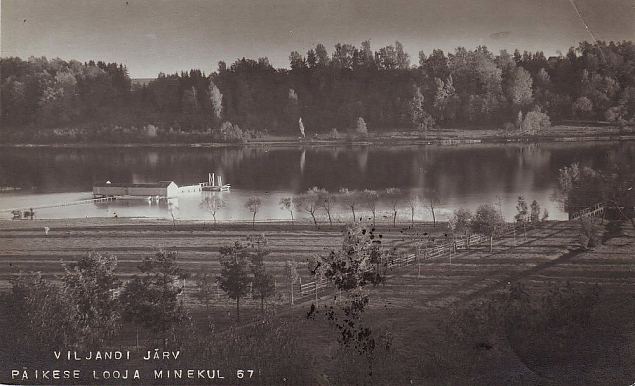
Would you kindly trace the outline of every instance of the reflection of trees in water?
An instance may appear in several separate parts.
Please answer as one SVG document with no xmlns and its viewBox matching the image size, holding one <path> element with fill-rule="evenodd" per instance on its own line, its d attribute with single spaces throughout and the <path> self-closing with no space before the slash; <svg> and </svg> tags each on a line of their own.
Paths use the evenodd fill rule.
<svg viewBox="0 0 635 386">
<path fill-rule="evenodd" d="M 627 166 L 631 166 L 635 165 L 635 146 L 627 146 L 623 144 L 623 145 L 617 148 L 608 150 L 606 154 L 606 164 L 609 165 Z"/>
<path fill-rule="evenodd" d="M 320 146 L 322 147 L 317 147 L 313 149 L 310 149 L 310 151 L 316 154 L 327 154 L 329 155 L 331 160 L 333 161 L 337 161 L 340 155 L 345 149 L 341 146 Z M 303 151 L 305 150 L 304 148 Z"/>
<path fill-rule="evenodd" d="M 436 188 L 441 196 L 508 191 L 517 191 L 539 188 L 544 190 L 554 184 L 558 168 L 576 161 L 598 168 L 608 165 L 609 157 L 624 158 L 621 154 L 635 154 L 635 146 L 631 143 L 551 144 L 532 144 L 386 147 L 342 146 L 306 148 L 304 167 L 302 173 L 297 168 L 303 151 L 299 147 L 270 148 L 259 147 L 206 149 L 198 148 L 184 148 L 30 149 L 3 149 L 0 155 L 0 185 L 27 187 L 35 186 L 46 192 L 61 191 L 88 191 L 96 181 L 144 182 L 174 179 L 178 184 L 193 183 L 206 178 L 208 172 L 221 173 L 225 181 L 238 188 L 255 189 L 293 189 L 299 192 L 317 184 L 332 191 L 344 186 L 354 189 L 381 189 L 392 186 L 403 188 L 417 187 Z M 613 155 L 607 156 L 609 149 Z"/>
<path fill-rule="evenodd" d="M 424 146 L 418 149 L 414 155 L 411 162 L 411 179 L 414 183 L 414 186 L 422 188 L 430 184 L 429 177 L 432 175 L 431 172 L 436 167 L 434 153 L 430 151 L 429 147 Z"/>
<path fill-rule="evenodd" d="M 223 170 L 225 171 L 238 169 L 243 160 L 251 155 L 250 150 L 246 149 L 223 149 L 218 160 L 218 165 L 222 165 Z M 217 163 L 213 162 L 215 164 Z"/>
<path fill-rule="evenodd" d="M 366 173 L 368 160 L 368 149 L 367 145 L 362 147 L 358 148 L 355 149 L 355 153 L 358 166 L 361 173 L 364 174 Z"/>
<path fill-rule="evenodd" d="M 158 152 L 154 151 L 152 151 L 147 153 L 146 160 L 146 165 L 151 168 L 156 168 L 159 163 L 159 156 Z"/>
<path fill-rule="evenodd" d="M 521 146 L 518 150 L 518 162 L 520 167 L 524 167 L 535 171 L 542 170 L 550 165 L 551 159 L 551 152 L 546 150 L 539 144 L 533 144 Z"/>
<path fill-rule="evenodd" d="M 305 165 L 306 159 L 306 151 L 307 150 L 303 149 L 300 156 L 300 170 L 303 175 L 304 172 Z"/>
</svg>

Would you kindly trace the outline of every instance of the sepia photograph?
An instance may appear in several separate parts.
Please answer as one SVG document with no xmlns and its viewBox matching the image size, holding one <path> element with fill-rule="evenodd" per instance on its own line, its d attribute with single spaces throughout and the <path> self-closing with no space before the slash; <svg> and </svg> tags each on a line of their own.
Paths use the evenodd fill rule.
<svg viewBox="0 0 635 386">
<path fill-rule="evenodd" d="M 635 2 L 629 0 L 0 0 L 0 385 L 428 385 L 635 386 Z"/>
</svg>

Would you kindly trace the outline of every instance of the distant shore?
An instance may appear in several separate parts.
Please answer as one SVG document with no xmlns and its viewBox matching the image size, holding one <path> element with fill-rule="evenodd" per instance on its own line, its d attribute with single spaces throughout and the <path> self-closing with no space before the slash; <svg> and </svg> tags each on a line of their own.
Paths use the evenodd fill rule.
<svg viewBox="0 0 635 386">
<path fill-rule="evenodd" d="M 415 132 L 401 131 L 371 133 L 366 137 L 351 138 L 343 135 L 337 138 L 330 137 L 326 134 L 319 134 L 312 137 L 302 138 L 290 136 L 268 136 L 239 143 L 197 142 L 190 143 L 146 142 L 115 143 L 103 142 L 51 143 L 0 143 L 0 147 L 19 148 L 31 147 L 70 148 L 96 148 L 131 147 L 165 148 L 165 147 L 186 148 L 235 148 L 271 146 L 275 147 L 294 146 L 363 146 L 372 145 L 395 146 L 422 145 L 446 145 L 492 143 L 527 143 L 550 142 L 583 142 L 606 141 L 635 141 L 635 128 L 631 127 L 619 128 L 615 126 L 599 125 L 595 126 L 573 125 L 557 125 L 546 131 L 532 135 L 523 135 L 505 132 L 499 129 L 444 129 L 428 132 L 426 136 Z"/>
</svg>

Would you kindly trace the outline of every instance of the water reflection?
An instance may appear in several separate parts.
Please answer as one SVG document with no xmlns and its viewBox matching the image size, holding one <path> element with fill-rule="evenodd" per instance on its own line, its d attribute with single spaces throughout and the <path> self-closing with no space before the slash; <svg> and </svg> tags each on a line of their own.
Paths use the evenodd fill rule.
<svg viewBox="0 0 635 386">
<path fill-rule="evenodd" d="M 163 180 L 173 180 L 180 185 L 196 183 L 205 180 L 208 172 L 215 172 L 223 176 L 224 182 L 232 184 L 232 193 L 222 193 L 227 205 L 216 213 L 219 220 L 249 220 L 249 212 L 243 205 L 248 197 L 255 195 L 262 199 L 263 206 L 257 217 L 261 219 L 286 219 L 289 213 L 279 208 L 278 201 L 316 186 L 335 192 L 340 188 L 384 190 L 392 186 L 402 190 L 402 216 L 409 219 L 408 198 L 417 196 L 421 202 L 415 218 L 428 219 L 432 217 L 427 203 L 431 199 L 438 201 L 438 217 L 448 216 L 455 207 L 474 208 L 482 203 L 496 203 L 501 196 L 503 212 L 510 218 L 515 211 L 515 200 L 521 193 L 530 202 L 535 199 L 550 212 L 552 218 L 565 218 L 559 207 L 549 199 L 557 183 L 557 169 L 575 161 L 599 167 L 605 164 L 609 152 L 634 152 L 634 143 L 590 143 L 584 144 L 552 143 L 541 144 L 387 147 L 383 146 L 335 147 L 232 148 L 212 149 L 188 148 L 42 149 L 3 149 L 0 155 L 0 186 L 22 187 L 23 192 L 0 195 L 0 208 L 26 207 L 59 202 L 73 197 L 89 198 L 93 183 L 108 180 L 120 182 L 153 182 Z M 38 210 L 38 217 L 112 216 L 115 210 L 119 216 L 171 217 L 170 212 L 179 219 L 211 219 L 211 214 L 200 207 L 202 196 L 198 193 L 181 196 L 172 206 L 116 204 L 86 208 L 69 207 Z M 342 220 L 350 218 L 349 208 L 338 202 L 335 209 Z M 380 201 L 380 211 L 389 211 L 388 203 Z"/>
</svg>

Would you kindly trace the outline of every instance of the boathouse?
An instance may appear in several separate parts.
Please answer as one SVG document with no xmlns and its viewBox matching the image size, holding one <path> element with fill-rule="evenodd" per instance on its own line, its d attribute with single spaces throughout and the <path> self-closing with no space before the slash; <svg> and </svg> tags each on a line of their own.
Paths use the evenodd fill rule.
<svg viewBox="0 0 635 386">
<path fill-rule="evenodd" d="M 154 183 L 112 183 L 108 181 L 104 183 L 98 183 L 93 186 L 93 197 L 125 196 L 154 197 L 169 198 L 176 197 L 179 192 L 178 186 L 172 181 L 162 181 Z"/>
</svg>

